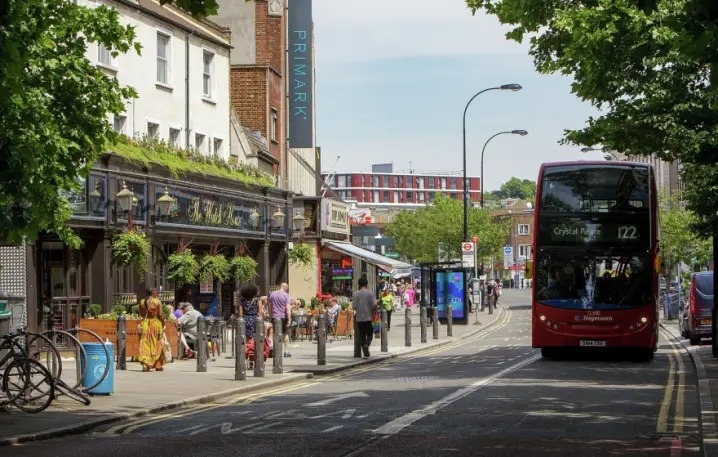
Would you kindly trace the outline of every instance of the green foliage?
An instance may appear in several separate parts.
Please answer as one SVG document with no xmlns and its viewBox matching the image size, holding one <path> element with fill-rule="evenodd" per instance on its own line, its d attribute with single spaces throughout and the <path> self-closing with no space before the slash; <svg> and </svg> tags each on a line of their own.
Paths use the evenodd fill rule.
<svg viewBox="0 0 718 457">
<path fill-rule="evenodd" d="M 117 320 L 123 314 L 126 320 L 140 320 L 143 318 L 139 314 L 135 314 L 123 312 L 112 311 L 111 313 L 98 314 L 97 319 L 104 320 Z"/>
<path fill-rule="evenodd" d="M 125 305 L 121 304 L 114 304 L 111 309 L 111 313 L 119 314 L 123 314 L 127 313 L 127 308 Z"/>
<path fill-rule="evenodd" d="M 342 296 L 338 296 L 337 298 L 337 302 L 339 306 L 340 306 L 342 310 L 346 310 L 351 306 L 351 302 L 348 297 Z"/>
<path fill-rule="evenodd" d="M 257 167 L 246 163 L 231 164 L 217 155 L 203 155 L 193 148 L 187 150 L 175 147 L 166 141 L 144 135 L 142 138 L 131 139 L 125 136 L 119 136 L 114 144 L 108 144 L 106 149 L 121 156 L 131 162 L 147 167 L 153 164 L 166 167 L 175 178 L 180 178 L 189 173 L 194 173 L 222 177 L 240 181 L 246 184 L 253 184 L 270 187 L 274 187 L 274 180 L 271 176 Z"/>
<path fill-rule="evenodd" d="M 199 264 L 190 249 L 185 249 L 181 252 L 172 254 L 168 257 L 167 274 L 167 279 L 172 282 L 178 287 L 181 287 L 187 284 L 192 284 L 196 282 L 199 276 Z"/>
<path fill-rule="evenodd" d="M 688 209 L 692 211 L 695 215 L 703 215 L 714 214 L 718 208 L 718 167 L 714 164 L 710 165 L 688 164 L 683 164 L 683 171 L 682 175 L 685 185 L 684 195 L 688 203 Z M 692 221 L 691 228 L 706 237 L 710 236 L 715 233 L 715 224 L 718 224 L 718 220 L 712 219 L 706 216 L 697 217 Z"/>
<path fill-rule="evenodd" d="M 109 75 L 84 56 L 88 43 L 101 43 L 115 54 L 124 53 L 133 48 L 139 49 L 132 26 L 120 25 L 118 11 L 104 5 L 90 8 L 77 5 L 71 0 L 5 0 L 0 3 L 0 127 L 0 240 L 18 241 L 24 238 L 33 240 L 44 230 L 55 232 L 68 245 L 78 247 L 81 240 L 64 224 L 72 214 L 67 202 L 61 194 L 78 189 L 77 176 L 87 176 L 90 167 L 103 151 L 104 144 L 114 136 L 108 117 L 125 111 L 125 101 L 136 95 L 134 89 L 121 87 L 115 77 Z"/>
<path fill-rule="evenodd" d="M 306 300 L 302 298 L 299 299 L 300 305 L 301 308 L 305 308 L 306 306 Z"/>
<path fill-rule="evenodd" d="M 290 265 L 303 267 L 305 268 L 309 268 L 312 266 L 313 262 L 314 253 L 312 248 L 308 244 L 301 242 L 303 243 L 295 243 L 292 249 L 288 253 L 288 260 Z"/>
<path fill-rule="evenodd" d="M 545 74 L 557 73 L 573 76 L 572 92 L 601 110 L 601 116 L 589 118 L 583 130 L 567 130 L 563 143 L 591 146 L 596 145 L 630 156 L 654 156 L 668 161 L 681 160 L 684 166 L 714 164 L 718 158 L 718 54 L 715 0 L 604 1 L 580 2 L 545 0 L 466 0 L 472 10 L 482 9 L 497 16 L 500 22 L 514 26 L 506 37 L 520 42 L 528 35 L 530 39 L 530 51 L 538 71 Z M 686 192 L 687 197 L 698 218 L 697 226 L 714 229 L 718 226 L 715 206 L 703 205 L 697 192 Z M 697 172 L 703 190 L 715 188 L 718 183 L 718 173 Z M 695 173 L 685 173 L 686 187 L 690 185 Z"/>
<path fill-rule="evenodd" d="M 319 298 L 317 297 L 312 297 L 310 301 L 310 309 L 314 310 L 318 308 L 321 302 Z"/>
<path fill-rule="evenodd" d="M 95 318 L 102 313 L 102 306 L 99 304 L 89 304 L 86 311 L 85 317 L 91 318 Z"/>
<path fill-rule="evenodd" d="M 216 255 L 206 254 L 201 260 L 199 264 L 199 278 L 203 281 L 211 277 L 213 277 L 220 282 L 225 282 L 230 276 L 230 264 L 224 255 L 218 254 Z"/>
<path fill-rule="evenodd" d="M 670 274 L 674 271 L 676 266 L 681 262 L 692 266 L 697 264 L 706 265 L 712 251 L 712 239 L 703 238 L 697 235 L 695 231 L 690 228 L 697 223 L 697 218 L 692 211 L 682 208 L 677 194 L 671 195 L 663 191 L 660 195 L 660 231 L 661 251 L 664 262 Z"/>
<path fill-rule="evenodd" d="M 536 182 L 526 179 L 522 180 L 513 176 L 509 181 L 501 185 L 499 193 L 501 198 L 518 198 L 530 202 L 534 201 L 536 193 Z"/>
<path fill-rule="evenodd" d="M 257 276 L 257 262 L 252 258 L 248 256 L 235 256 L 232 260 L 230 265 L 232 278 L 239 282 L 246 282 L 250 281 Z"/>
<path fill-rule="evenodd" d="M 132 264 L 141 277 L 144 275 L 147 269 L 148 262 L 150 251 L 150 243 L 144 233 L 136 229 L 134 230 L 128 230 L 123 232 L 114 239 L 112 246 L 112 259 L 114 263 L 120 267 L 126 267 Z"/>
<path fill-rule="evenodd" d="M 449 258 L 459 258 L 463 232 L 463 203 L 439 194 L 431 205 L 415 210 L 403 210 L 386 227 L 387 234 L 395 239 L 395 245 L 397 252 L 418 262 L 435 262 L 438 258 L 438 245 L 443 244 L 448 247 Z M 469 236 L 479 236 L 478 258 L 487 263 L 491 255 L 497 255 L 504 243 L 508 234 L 508 222 L 493 220 L 487 211 L 471 207 L 469 211 Z"/>
<path fill-rule="evenodd" d="M 135 314 L 139 315 L 139 304 L 135 304 L 130 307 L 130 312 L 131 314 Z"/>
</svg>

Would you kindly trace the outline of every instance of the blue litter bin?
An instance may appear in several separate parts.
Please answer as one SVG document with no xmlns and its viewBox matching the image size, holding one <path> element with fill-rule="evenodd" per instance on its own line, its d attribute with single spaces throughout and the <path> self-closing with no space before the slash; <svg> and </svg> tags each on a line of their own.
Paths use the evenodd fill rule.
<svg viewBox="0 0 718 457">
<path fill-rule="evenodd" d="M 86 372 L 81 382 L 83 387 L 90 387 L 98 382 L 105 372 L 105 367 L 110 366 L 104 379 L 100 384 L 88 391 L 91 394 L 112 394 L 114 390 L 114 348 L 111 342 L 104 343 L 110 356 L 108 360 L 102 343 L 82 343 L 86 353 L 87 357 L 81 359 L 81 369 Z M 85 370 L 85 363 L 89 364 L 87 370 Z"/>
</svg>

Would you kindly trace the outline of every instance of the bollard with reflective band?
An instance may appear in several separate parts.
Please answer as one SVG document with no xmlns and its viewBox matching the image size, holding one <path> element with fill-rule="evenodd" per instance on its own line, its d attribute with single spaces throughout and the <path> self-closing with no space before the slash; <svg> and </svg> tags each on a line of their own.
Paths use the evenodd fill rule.
<svg viewBox="0 0 718 457">
<path fill-rule="evenodd" d="M 265 336 L 265 329 L 264 320 L 261 316 L 257 316 L 255 322 L 255 334 L 254 341 L 255 345 L 254 350 L 254 377 L 264 377 L 265 371 L 264 346 Z"/>
<path fill-rule="evenodd" d="M 246 380 L 246 354 L 245 350 L 246 332 L 245 321 L 243 317 L 239 317 L 235 321 L 233 348 L 235 359 L 235 380 Z"/>
<path fill-rule="evenodd" d="M 353 323 L 353 328 L 354 350 L 354 358 L 362 358 L 362 348 L 361 346 L 362 340 L 359 329 L 358 323 L 356 320 L 356 316 L 354 316 Z"/>
<path fill-rule="evenodd" d="M 326 315 L 319 313 L 317 321 L 317 364 L 321 366 L 326 364 L 326 346 L 327 328 L 327 324 Z"/>
<path fill-rule="evenodd" d="M 382 309 L 381 312 L 381 352 L 388 352 L 388 324 L 387 320 L 388 316 L 386 310 Z"/>
<path fill-rule="evenodd" d="M 407 347 L 411 347 L 411 308 L 406 308 L 405 313 L 406 318 L 405 319 L 405 346 Z"/>
<path fill-rule="evenodd" d="M 427 343 L 427 311 L 426 307 L 422 306 L 420 309 L 420 316 L 421 338 L 421 343 Z"/>
<path fill-rule="evenodd" d="M 126 319 L 124 315 L 119 315 L 117 322 L 117 354 L 116 370 L 127 370 L 126 361 Z"/>
<path fill-rule="evenodd" d="M 451 337 L 452 335 L 453 337 L 453 325 L 452 306 L 449 302 L 449 304 L 447 304 L 447 336 Z"/>
<path fill-rule="evenodd" d="M 283 374 L 283 342 L 282 325 L 282 319 L 276 318 L 273 321 L 273 331 L 274 329 L 273 338 L 274 347 L 273 352 L 273 374 Z"/>
<path fill-rule="evenodd" d="M 438 308 L 436 307 L 432 307 L 433 333 L 433 339 L 435 340 L 439 339 L 439 325 Z"/>
<path fill-rule="evenodd" d="M 207 370 L 208 345 L 207 338 L 207 322 L 204 316 L 200 316 L 197 321 L 197 372 L 206 372 Z"/>
</svg>

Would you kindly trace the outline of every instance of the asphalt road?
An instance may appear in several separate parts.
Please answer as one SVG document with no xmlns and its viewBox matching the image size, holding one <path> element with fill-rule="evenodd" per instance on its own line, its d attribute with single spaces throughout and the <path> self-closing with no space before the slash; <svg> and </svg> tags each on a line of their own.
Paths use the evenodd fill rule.
<svg viewBox="0 0 718 457">
<path fill-rule="evenodd" d="M 671 456 L 701 456 L 695 372 L 686 355 L 674 350 L 664 338 L 653 362 L 585 355 L 569 360 L 544 360 L 530 345 L 529 307 L 513 305 L 501 323 L 492 330 L 456 344 L 334 375 L 233 398 L 215 404 L 203 405 L 104 427 L 89 434 L 1 449 L 3 456 L 63 456 L 76 455 L 121 456 L 325 456 L 476 456 Z"/>
</svg>

